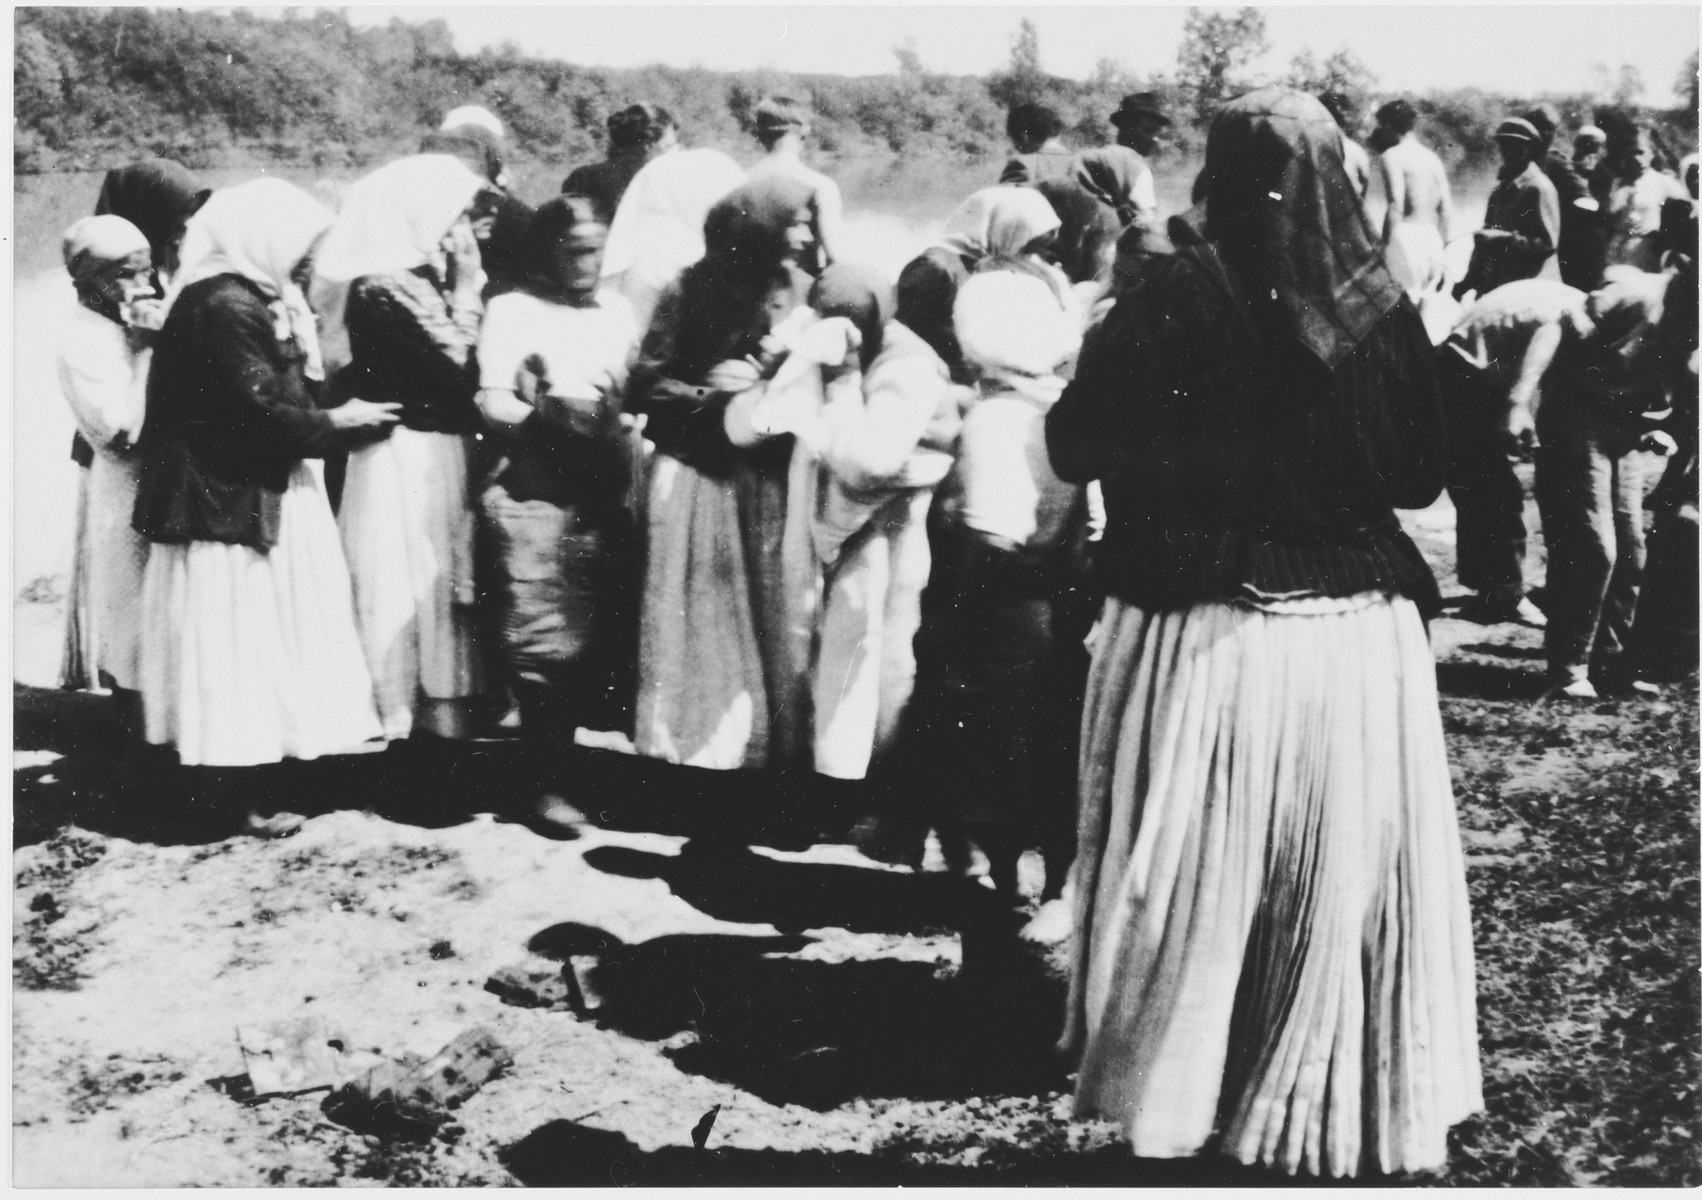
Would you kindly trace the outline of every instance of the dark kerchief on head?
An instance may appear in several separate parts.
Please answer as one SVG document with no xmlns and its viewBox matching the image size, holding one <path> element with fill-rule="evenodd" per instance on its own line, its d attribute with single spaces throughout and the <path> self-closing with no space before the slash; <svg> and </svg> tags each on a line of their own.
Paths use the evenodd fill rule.
<svg viewBox="0 0 1702 1200">
<path fill-rule="evenodd" d="M 1207 149 L 1206 233 L 1239 275 L 1262 323 L 1284 327 L 1332 371 L 1400 301 L 1403 292 L 1388 270 L 1343 163 L 1342 134 L 1326 109 L 1313 97 L 1286 87 L 1261 88 L 1228 104 L 1212 123 Z"/>
</svg>

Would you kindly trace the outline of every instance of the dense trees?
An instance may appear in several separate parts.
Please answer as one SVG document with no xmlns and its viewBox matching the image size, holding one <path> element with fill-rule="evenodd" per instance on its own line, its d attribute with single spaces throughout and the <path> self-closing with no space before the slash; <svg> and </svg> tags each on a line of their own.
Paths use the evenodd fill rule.
<svg viewBox="0 0 1702 1200">
<path fill-rule="evenodd" d="M 649 67 L 617 71 L 528 58 L 512 47 L 460 55 L 442 21 L 357 28 L 338 10 L 289 10 L 279 18 L 241 10 L 15 8 L 15 169 L 98 166 L 145 148 L 200 166 L 280 163 L 332 170 L 366 164 L 412 148 L 446 108 L 473 101 L 492 107 L 511 129 L 516 163 L 560 165 L 598 155 L 608 113 L 639 98 L 663 104 L 678 116 L 689 141 L 754 154 L 744 121 L 761 92 L 781 87 L 814 105 L 822 147 L 839 158 L 970 159 L 1004 153 L 1004 106 L 1018 99 L 1040 100 L 1060 111 L 1067 141 L 1084 146 L 1109 138 L 1108 115 L 1127 91 L 1157 90 L 1180 118 L 1172 136 L 1184 156 L 1203 143 L 1204 125 L 1220 102 L 1261 79 L 1255 64 L 1266 40 L 1259 10 L 1191 11 L 1174 75 L 1139 78 L 1114 56 L 1103 59 L 1087 81 L 1048 75 L 1039 33 L 1027 19 L 1015 30 L 1009 67 L 984 79 L 932 72 L 913 45 L 897 46 L 894 74 L 857 78 Z M 1451 163 L 1492 158 L 1490 131 L 1509 108 L 1532 99 L 1467 90 L 1413 97 L 1424 122 L 1421 131 Z M 1344 47 L 1319 62 L 1309 49 L 1294 59 L 1285 78 L 1309 89 L 1336 86 L 1363 102 L 1372 99 L 1376 80 Z M 1684 107 L 1669 115 L 1687 145 L 1695 140 L 1695 63 L 1678 87 Z M 1593 97 L 1554 97 L 1573 120 L 1588 114 Z M 1635 81 L 1614 77 L 1618 91 Z"/>
</svg>

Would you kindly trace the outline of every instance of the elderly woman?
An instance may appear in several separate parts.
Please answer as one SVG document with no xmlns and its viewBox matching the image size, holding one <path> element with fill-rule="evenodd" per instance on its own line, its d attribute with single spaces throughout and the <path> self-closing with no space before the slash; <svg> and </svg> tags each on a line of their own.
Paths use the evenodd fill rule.
<svg viewBox="0 0 1702 1200">
<path fill-rule="evenodd" d="M 370 679 L 355 628 L 348 572 L 319 476 L 307 461 L 338 445 L 361 441 L 395 422 L 394 405 L 355 400 L 329 412 L 315 409 L 307 373 L 318 357 L 314 319 L 297 281 L 313 245 L 331 224 L 331 214 L 306 193 L 277 179 L 263 179 L 220 192 L 197 214 L 186 237 L 178 297 L 159 335 L 148 382 L 135 527 L 152 544 L 142 586 L 143 619 L 139 663 L 148 741 L 175 747 L 184 766 L 205 768 L 204 790 L 220 793 L 238 782 L 222 770 L 349 751 L 380 735 Z M 248 828 L 260 834 L 286 832 L 289 820 L 267 820 L 251 809 Z"/>
<path fill-rule="evenodd" d="M 212 194 L 190 170 L 171 160 L 154 158 L 112 169 L 105 176 L 94 214 L 122 219 L 141 232 L 147 243 L 152 265 L 146 291 L 154 295 L 164 295 L 178 266 L 179 248 L 187 221 Z M 61 669 L 61 683 L 68 688 L 100 688 L 97 661 L 101 637 L 100 620 L 92 587 L 92 551 L 88 529 L 90 474 L 97 454 L 80 428 L 73 436 L 71 455 L 80 469 L 77 530 L 68 595 L 66 637 Z M 157 328 L 164 315 L 164 305 L 137 302 L 129 307 L 126 322 L 139 332 Z M 136 604 L 133 592 L 129 608 Z"/>
<path fill-rule="evenodd" d="M 479 252 L 470 224 L 470 209 L 486 183 L 459 160 L 447 155 L 419 155 L 392 162 L 356 183 L 314 258 L 315 298 L 324 318 L 323 344 L 329 368 L 348 362 L 335 381 L 342 393 L 395 405 L 400 420 L 383 437 L 350 453 L 338 519 L 354 591 L 356 617 L 386 738 L 397 741 L 418 732 L 441 738 L 465 738 L 477 731 L 484 689 L 474 614 L 469 451 L 482 420 L 474 400 L 479 382 L 475 351 L 484 310 Z"/>
<path fill-rule="evenodd" d="M 610 728 L 626 722 L 638 605 L 634 530 L 624 502 L 629 465 L 620 433 L 619 398 L 638 339 L 630 307 L 620 296 L 598 287 L 605 229 L 586 197 L 568 195 L 541 205 L 531 231 L 528 256 L 536 273 L 526 288 L 492 300 L 479 342 L 480 404 L 503 455 L 481 498 L 482 527 L 488 545 L 505 664 L 519 704 L 534 793 L 526 798 L 535 819 L 557 836 L 570 836 L 583 817 L 559 791 L 570 778 L 576 728 Z"/>
<path fill-rule="evenodd" d="M 721 769 L 769 765 L 771 732 L 779 735 L 773 759 L 788 760 L 799 746 L 798 713 L 769 699 L 793 692 L 799 665 L 789 653 L 796 616 L 786 582 L 796 577 L 781 561 L 791 440 L 781 436 L 747 448 L 735 448 L 724 425 L 730 400 L 772 375 L 784 351 L 775 333 L 807 297 L 808 285 L 795 260 L 810 245 L 808 188 L 782 176 L 740 187 L 711 210 L 703 229 L 707 252 L 660 298 L 631 380 L 628 405 L 650 415 L 646 431 L 657 449 L 649 496 L 648 559 L 641 630 L 635 740 L 640 752 L 674 762 Z"/>
<path fill-rule="evenodd" d="M 1206 244 L 1144 261 L 1137 280 L 1084 350 L 1076 377 L 1046 418 L 1051 461 L 1066 480 L 1102 479 L 1110 523 L 1096 561 L 1109 592 L 1097 632 L 1083 725 L 1072 977 L 1065 1044 L 1080 1053 L 1076 1112 L 1119 1121 L 1139 1156 L 1178 1158 L 1212 1145 L 1239 1161 L 1328 1176 L 1434 1170 L 1445 1164 L 1448 1128 L 1482 1106 L 1472 953 L 1464 869 L 1423 615 L 1438 603 L 1434 579 L 1392 510 L 1431 504 L 1444 482 L 1443 426 L 1428 341 L 1418 314 L 1384 266 L 1343 165 L 1341 132 L 1316 99 L 1273 87 L 1234 100 L 1214 120 L 1207 146 Z"/>
<path fill-rule="evenodd" d="M 140 297 L 153 295 L 150 242 L 134 224 L 117 216 L 84 217 L 65 231 L 62 257 L 76 291 L 77 303 L 63 330 L 58 363 L 60 386 L 91 456 L 81 497 L 76 573 L 89 613 L 80 630 L 83 662 L 90 684 L 105 682 L 126 694 L 138 688 L 136 662 L 140 615 L 137 599 L 149 546 L 130 526 L 136 491 L 135 447 L 143 422 L 151 333 L 136 324 Z"/>
</svg>

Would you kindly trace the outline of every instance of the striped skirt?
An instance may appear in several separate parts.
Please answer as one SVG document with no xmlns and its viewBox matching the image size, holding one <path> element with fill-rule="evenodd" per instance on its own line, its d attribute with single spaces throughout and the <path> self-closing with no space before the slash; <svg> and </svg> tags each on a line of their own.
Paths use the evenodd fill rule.
<svg viewBox="0 0 1702 1200">
<path fill-rule="evenodd" d="M 1447 1128 L 1482 1107 L 1470 922 L 1461 852 L 1427 636 L 1413 603 L 1364 595 L 1301 613 L 1215 603 L 1154 615 L 1112 597 L 1103 612 L 1084 711 L 1075 892 L 1074 962 L 1065 1044 L 1081 1053 L 1076 1112 L 1121 1122 L 1140 1157 L 1185 1157 L 1212 1145 L 1242 1162 L 1331 1176 L 1435 1169 L 1445 1164 Z"/>
</svg>

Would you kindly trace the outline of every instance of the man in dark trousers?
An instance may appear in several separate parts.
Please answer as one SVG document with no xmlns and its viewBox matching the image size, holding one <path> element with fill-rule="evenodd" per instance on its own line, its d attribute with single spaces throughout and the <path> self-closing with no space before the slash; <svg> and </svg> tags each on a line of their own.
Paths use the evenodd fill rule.
<svg viewBox="0 0 1702 1200">
<path fill-rule="evenodd" d="M 1489 197 L 1483 228 L 1474 235 L 1476 243 L 1466 275 L 1454 288 L 1454 297 L 1461 298 L 1468 292 L 1484 295 L 1509 282 L 1536 277 L 1554 251 L 1560 234 L 1560 203 L 1554 186 L 1535 164 L 1543 143 L 1537 128 L 1524 118 L 1511 118 L 1500 123 L 1495 136 L 1502 160 L 1499 182 Z"/>
</svg>

